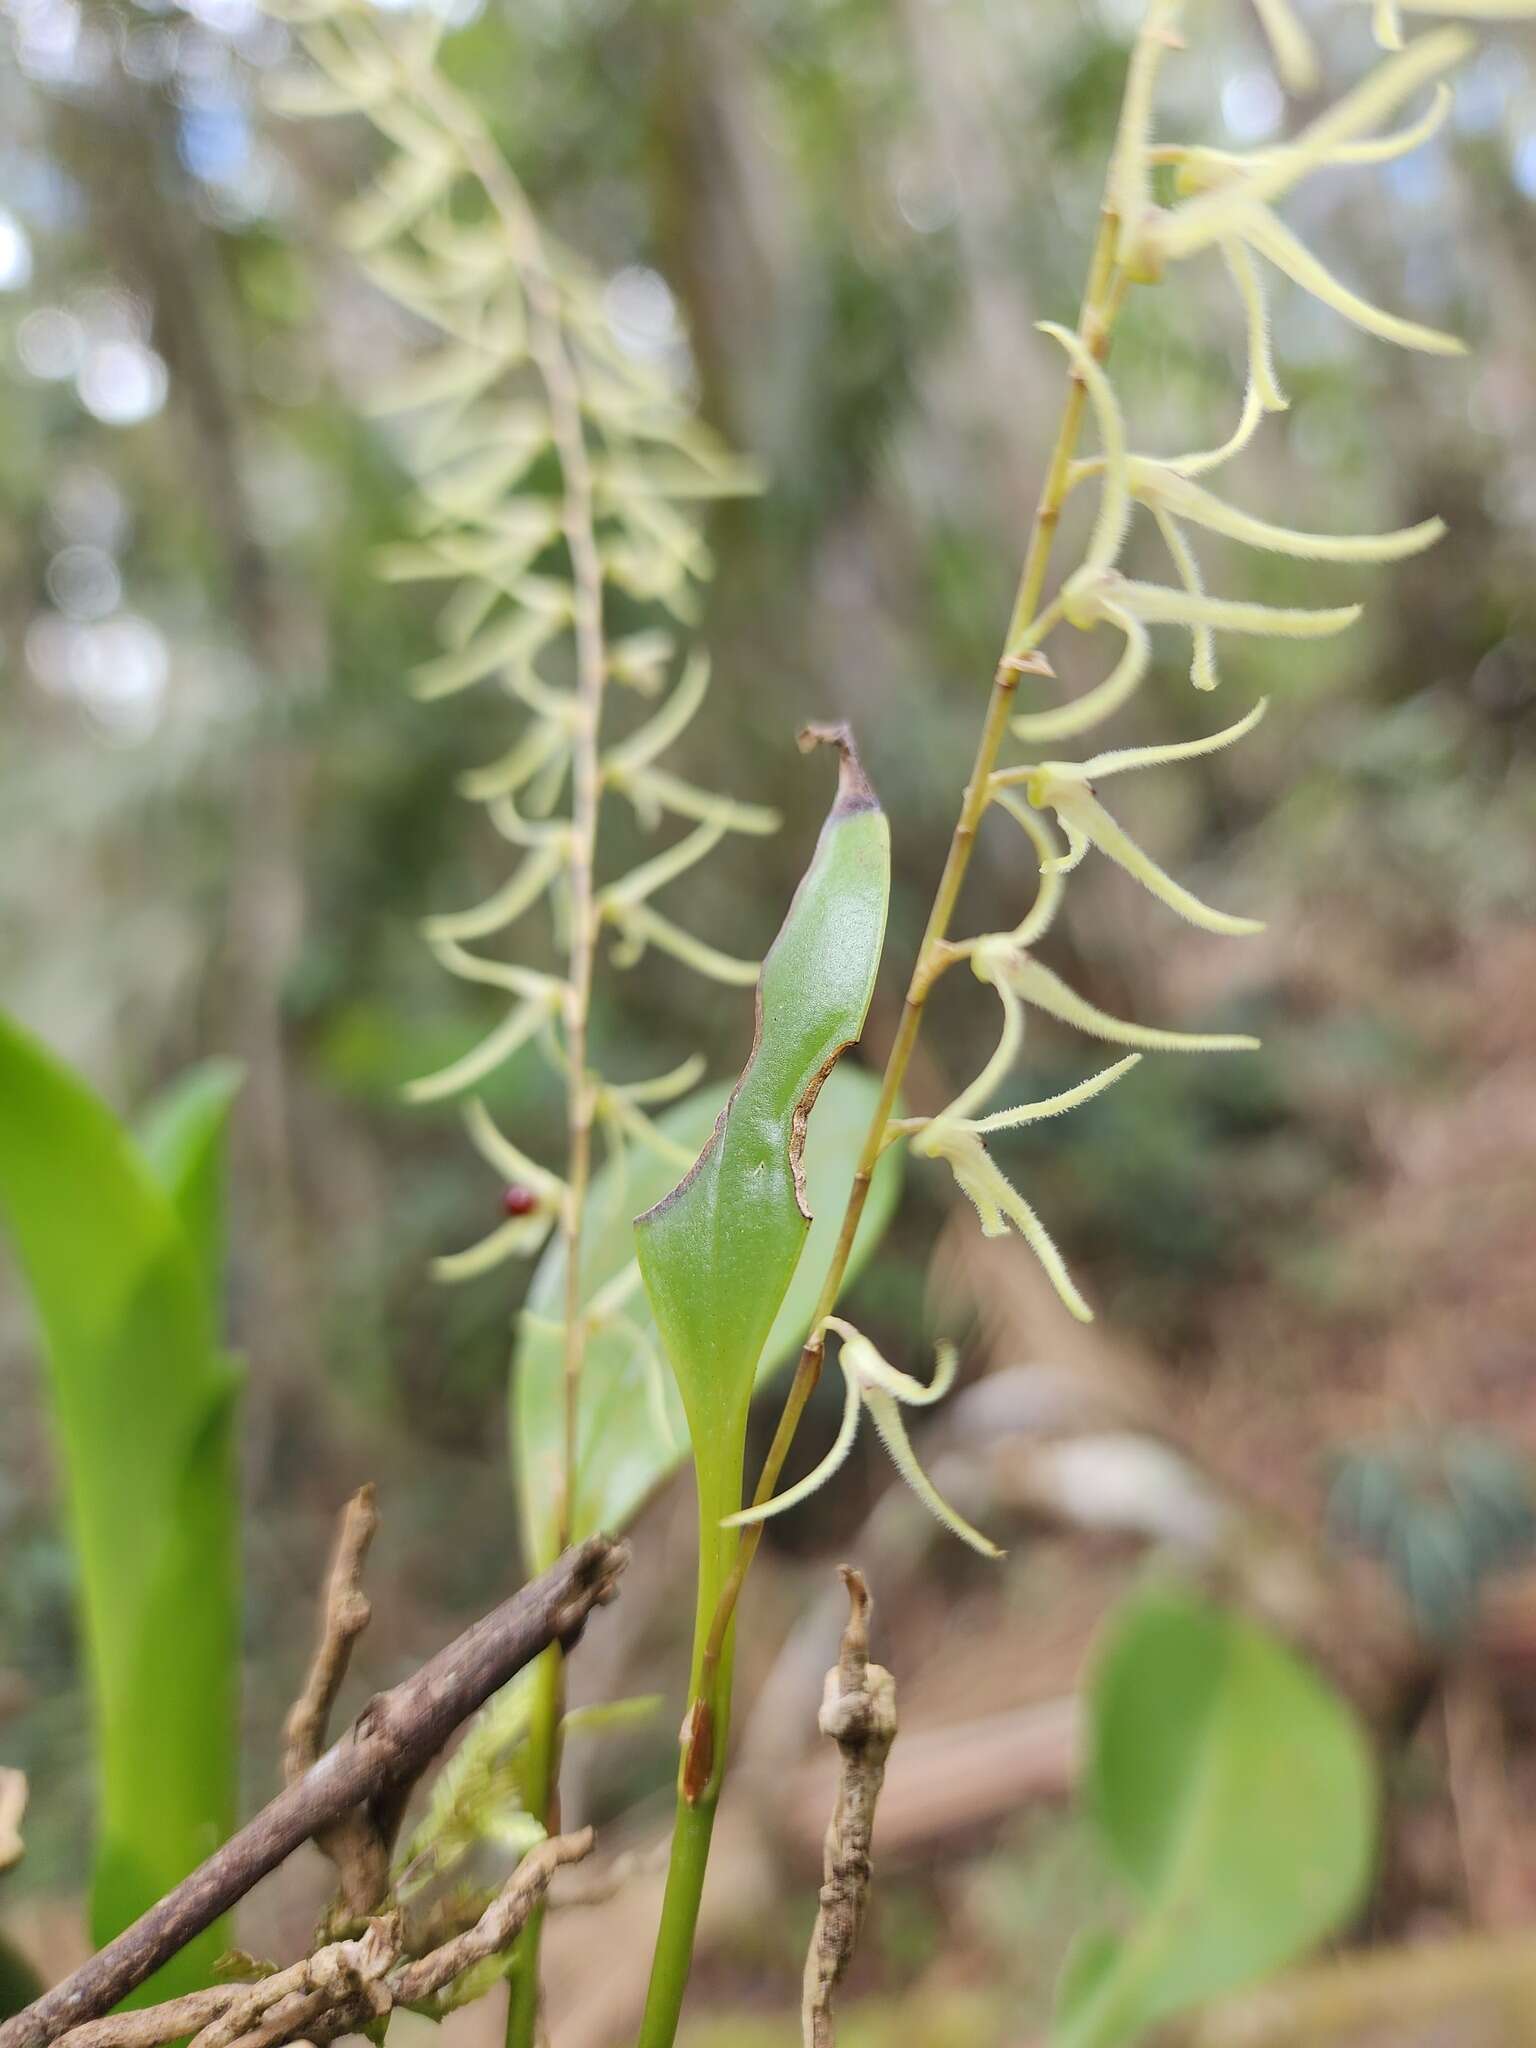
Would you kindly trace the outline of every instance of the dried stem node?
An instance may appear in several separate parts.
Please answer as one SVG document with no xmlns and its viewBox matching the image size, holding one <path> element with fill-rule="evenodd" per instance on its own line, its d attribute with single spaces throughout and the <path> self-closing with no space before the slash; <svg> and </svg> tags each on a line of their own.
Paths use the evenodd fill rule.
<svg viewBox="0 0 1536 2048">
<path fill-rule="evenodd" d="M 824 1876 L 803 1981 L 802 2025 L 805 2048 L 834 2048 L 833 1998 L 857 1945 L 872 1876 L 871 1845 L 874 1819 L 887 1759 L 897 1731 L 895 1683 L 890 1671 L 868 1660 L 869 1622 L 873 1604 L 861 1572 L 846 1564 L 839 1569 L 849 1595 L 850 1613 L 842 1639 L 838 1663 L 828 1672 L 817 1725 L 839 1747 L 839 1783 L 833 1814 L 824 1840 Z"/>
</svg>

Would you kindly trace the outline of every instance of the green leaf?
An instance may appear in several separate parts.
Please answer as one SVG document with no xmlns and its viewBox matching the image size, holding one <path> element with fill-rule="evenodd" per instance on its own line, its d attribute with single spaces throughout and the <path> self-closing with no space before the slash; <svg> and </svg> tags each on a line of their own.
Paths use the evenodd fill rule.
<svg viewBox="0 0 1536 2048">
<path fill-rule="evenodd" d="M 1106 1929 L 1084 1928 L 1069 1943 L 1056 1984 L 1054 2014 L 1055 2025 L 1059 2029 L 1094 1999 L 1119 1964 L 1123 1945 L 1119 1936 Z"/>
<path fill-rule="evenodd" d="M 632 1696 L 610 1701 L 596 1702 L 570 1710 L 563 1718 L 562 1727 L 565 1734 L 580 1733 L 608 1733 L 651 1721 L 664 1705 L 663 1695 L 658 1694 Z"/>
<path fill-rule="evenodd" d="M 589 1337 L 582 1379 L 578 1470 L 572 1530 L 575 1541 L 600 1529 L 619 1531 L 685 1457 L 687 1428 L 675 1382 L 660 1359 L 659 1342 L 647 1303 L 638 1290 L 623 1306 L 655 1351 L 659 1374 L 646 1364 L 631 1333 L 612 1327 Z M 563 1439 L 562 1346 L 555 1323 L 564 1298 L 565 1252 L 558 1237 L 546 1249 L 531 1283 L 514 1359 L 511 1448 L 528 1553 L 541 1564 L 551 1562 L 558 1545 L 559 1470 Z M 846 1061 L 835 1068 L 818 1098 L 807 1132 L 804 1171 L 813 1220 L 808 1249 L 762 1351 L 759 1382 L 796 1354 L 807 1333 L 823 1271 L 831 1257 L 856 1159 L 877 1104 L 878 1081 Z M 676 1179 L 676 1164 L 651 1152 L 630 1148 L 623 1173 L 607 1166 L 593 1178 L 582 1242 L 584 1299 L 615 1279 L 634 1258 L 633 1211 L 660 1199 Z M 708 1084 L 656 1118 L 658 1130 L 686 1154 L 698 1152 L 716 1125 L 729 1093 L 723 1084 Z M 897 1205 L 903 1149 L 891 1148 L 876 1170 L 848 1271 L 855 1274 L 872 1254 Z"/>
<path fill-rule="evenodd" d="M 1053 2038 L 1060 2048 L 1105 2048 L 1132 2040 L 1157 2021 L 1285 1966 L 1342 1925 L 1361 1904 L 1370 1881 L 1376 1840 L 1377 1788 L 1370 1748 L 1352 1710 L 1311 1669 L 1257 1626 L 1178 1588 L 1157 1587 L 1134 1597 L 1118 1614 L 1099 1660 L 1092 1691 L 1088 1800 L 1109 1852 L 1140 1897 L 1143 1912 L 1114 1950 L 1097 1945 L 1066 1984 Z"/>
<path fill-rule="evenodd" d="M 216 1237 L 217 1133 L 224 1115 L 209 1081 L 199 1109 L 168 1111 L 152 1144 L 175 1199 L 108 1110 L 43 1046 L 0 1017 L 0 1205 L 41 1325 L 78 1567 L 83 1624 L 91 1668 L 100 1791 L 92 1924 L 98 1942 L 118 1931 L 205 1857 L 234 1826 L 237 1782 L 238 1494 L 233 1423 L 237 1376 L 221 1351 L 210 1267 Z M 141 1991 L 146 2001 L 206 1982 L 227 1934 L 211 1928 Z"/>
<path fill-rule="evenodd" d="M 739 1504 L 747 1412 L 761 1356 L 804 1249 L 812 1222 L 801 1158 L 812 1104 L 838 1059 L 860 1037 L 884 938 L 889 889 L 889 827 L 843 729 L 833 736 L 840 749 L 839 789 L 812 858 L 758 979 L 754 1048 L 700 1158 L 670 1194 L 636 1220 L 637 1253 L 648 1299 L 682 1395 L 697 1469 L 701 1508 L 706 1518 L 733 1513 Z"/>
<path fill-rule="evenodd" d="M 140 1119 L 134 1136 L 145 1162 L 175 1206 L 216 1309 L 221 1298 L 225 1247 L 224 1212 L 225 1147 L 230 1113 L 244 1078 L 244 1068 L 237 1061 L 211 1058 L 178 1077 Z"/>
</svg>

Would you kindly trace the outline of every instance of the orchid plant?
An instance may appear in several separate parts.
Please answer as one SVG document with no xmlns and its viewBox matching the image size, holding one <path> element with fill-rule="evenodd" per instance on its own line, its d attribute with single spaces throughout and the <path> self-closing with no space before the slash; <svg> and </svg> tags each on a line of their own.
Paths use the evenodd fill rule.
<svg viewBox="0 0 1536 2048">
<path fill-rule="evenodd" d="M 1406 560 L 1441 536 L 1438 518 L 1386 533 L 1307 533 L 1228 502 L 1210 484 L 1287 405 L 1271 350 L 1266 277 L 1278 274 L 1364 332 L 1406 349 L 1453 356 L 1458 339 L 1369 303 L 1307 249 L 1274 208 L 1315 173 L 1388 163 L 1435 135 L 1472 38 L 1457 26 L 1408 39 L 1398 0 L 1375 0 L 1379 67 L 1286 142 L 1246 153 L 1160 138 L 1158 79 L 1178 51 L 1184 0 L 1150 0 L 1134 47 L 1078 324 L 1040 330 L 1066 360 L 1066 396 L 952 841 L 882 1078 L 833 1069 L 861 1029 L 883 950 L 890 833 L 846 731 L 812 733 L 839 748 L 839 792 L 779 939 L 762 965 L 724 952 L 654 902 L 733 834 L 771 831 L 769 810 L 686 782 L 663 759 L 706 700 L 708 660 L 692 642 L 711 562 L 693 504 L 758 486 L 664 377 L 627 357 L 608 330 L 598 280 L 542 229 L 480 115 L 437 67 L 435 13 L 379 11 L 359 0 L 292 0 L 288 16 L 313 69 L 284 90 L 291 111 L 366 115 L 392 150 L 343 231 L 371 278 L 437 338 L 377 404 L 407 422 L 398 444 L 413 480 L 416 536 L 385 555 L 386 575 L 445 584 L 444 653 L 415 679 L 430 702 L 494 681 L 519 721 L 505 752 L 462 782 L 516 862 L 485 902 L 431 918 L 424 936 L 447 973 L 496 992 L 504 1011 L 478 1043 L 409 1091 L 414 1101 L 462 1100 L 468 1139 L 507 1188 L 504 1219 L 479 1243 L 437 1262 L 450 1282 L 539 1255 L 519 1338 L 513 1445 L 530 1548 L 541 1561 L 574 1537 L 627 1518 L 691 1444 L 701 1506 L 697 1629 L 679 1773 L 677 1828 L 641 2048 L 669 2048 L 678 2023 L 726 1752 L 734 1617 L 762 1526 L 836 1478 L 867 1410 L 902 1479 L 953 1535 L 989 1557 L 998 1547 L 939 1496 L 919 1465 L 901 1411 L 940 1402 L 958 1370 L 947 1344 L 928 1383 L 893 1365 L 838 1308 L 846 1281 L 890 1208 L 901 1153 L 942 1164 L 989 1236 L 1019 1235 L 1075 1318 L 1093 1313 L 1043 1222 L 988 1149 L 992 1135 L 1070 1112 L 1130 1075 L 1144 1055 L 1251 1052 L 1251 1036 L 1174 1030 L 1108 1015 L 1040 959 L 1075 871 L 1100 854 L 1179 918 L 1220 937 L 1252 936 L 1259 922 L 1198 898 L 1125 830 L 1100 792 L 1116 776 L 1173 767 L 1239 743 L 1265 716 L 1265 701 L 1203 738 L 1058 756 L 1125 709 L 1146 679 L 1165 628 L 1188 635 L 1194 688 L 1215 691 L 1226 637 L 1314 640 L 1345 632 L 1361 606 L 1278 606 L 1211 592 L 1192 533 L 1299 560 L 1366 565 Z M 1170 454 L 1137 453 L 1106 360 L 1126 298 L 1213 254 L 1229 277 L 1247 374 L 1236 425 L 1219 445 Z M 593 1072 L 587 1030 L 597 973 L 627 969 L 652 947 L 727 990 L 757 985 L 757 1036 L 743 1075 L 724 1102 L 691 1056 L 665 1074 L 618 1080 Z M 898 1101 L 934 985 L 963 962 L 1000 1007 L 998 1044 L 979 1072 L 935 1115 L 904 1115 Z M 1032 901 L 1011 927 L 960 938 L 950 930 L 981 821 L 995 808 L 1023 834 L 1037 879 Z M 531 1047 L 547 1062 L 567 1101 L 565 1158 L 545 1164 L 495 1123 L 482 1095 L 489 1078 Z M 1023 1057 L 1030 1008 L 1126 1053 L 1061 1093 L 995 1106 Z M 562 1710 L 559 1658 L 552 1652 L 519 1727 L 522 1797 L 537 1822 L 555 1806 Z M 846 1396 L 835 1443 L 805 1479 L 779 1491 L 786 1455 L 833 1338 Z M 742 1505 L 747 1407 L 763 1374 L 796 1348 L 800 1360 L 753 1498 Z M 1289 0 L 1255 0 L 1283 80 L 1311 92 L 1322 69 L 1305 19 Z M 615 797 L 668 843 L 625 875 L 596 873 L 599 817 Z M 1075 698 L 1049 702 L 1050 644 L 1067 633 L 1110 646 L 1107 672 Z M 549 970 L 485 949 L 543 902 L 563 961 Z M 514 1968 L 509 2040 L 531 2045 L 539 2010 L 536 1925 Z M 1082 556 L 1046 592 L 1063 505 L 1081 489 L 1097 496 Z M 1144 512 L 1168 556 L 1166 583 L 1126 573 L 1126 544 Z M 1119 2018 L 1078 2024 L 1073 2041 L 1110 2041 L 1136 2003 L 1121 1992 L 1098 2008 Z M 660 700 L 648 716 L 613 721 L 613 699 Z M 1530 12 L 1524 7 L 1440 3 L 1438 14 Z"/>
</svg>

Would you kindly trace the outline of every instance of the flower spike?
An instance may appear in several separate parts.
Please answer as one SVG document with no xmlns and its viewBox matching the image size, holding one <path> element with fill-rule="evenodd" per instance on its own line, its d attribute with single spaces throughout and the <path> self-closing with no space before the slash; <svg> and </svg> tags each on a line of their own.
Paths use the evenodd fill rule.
<svg viewBox="0 0 1536 2048">
<path fill-rule="evenodd" d="M 810 1474 L 769 1501 L 724 1518 L 723 1527 L 755 1525 L 797 1505 L 833 1477 L 846 1461 L 855 1440 L 862 1407 L 866 1408 L 899 1473 L 935 1519 L 981 1555 L 996 1559 L 1004 1553 L 939 1496 L 917 1461 L 900 1414 L 901 1406 L 932 1406 L 949 1392 L 957 1372 L 957 1355 L 951 1343 L 939 1345 L 934 1379 L 926 1385 L 891 1366 L 868 1338 L 840 1316 L 828 1316 L 813 1335 L 823 1340 L 829 1330 L 841 1338 L 838 1359 L 845 1381 L 844 1413 L 831 1450 Z"/>
</svg>

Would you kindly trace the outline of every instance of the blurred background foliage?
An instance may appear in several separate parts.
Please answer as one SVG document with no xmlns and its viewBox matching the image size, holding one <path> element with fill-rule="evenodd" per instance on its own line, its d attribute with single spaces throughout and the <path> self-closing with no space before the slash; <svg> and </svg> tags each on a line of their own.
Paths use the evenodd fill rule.
<svg viewBox="0 0 1536 2048">
<path fill-rule="evenodd" d="M 352 1482 L 377 1475 L 387 1504 L 370 1672 L 382 1678 L 505 1585 L 517 1566 L 503 1432 L 512 1299 L 505 1270 L 458 1291 L 429 1285 L 426 1260 L 484 1234 L 499 1198 L 447 1110 L 406 1109 L 398 1086 L 467 1044 L 485 1012 L 419 945 L 417 918 L 484 893 L 498 860 L 452 782 L 502 738 L 496 703 L 467 695 L 453 718 L 406 695 L 405 669 L 432 650 L 430 596 L 374 581 L 371 552 L 403 531 L 394 450 L 358 403 L 417 337 L 332 246 L 326 223 L 367 171 L 369 139 L 349 126 L 288 126 L 262 107 L 287 34 L 250 0 L 5 0 L 0 105 L 0 946 L 6 1004 L 125 1110 L 207 1052 L 244 1060 L 232 1213 L 233 1340 L 251 1362 L 246 1448 L 250 1787 L 265 1790 L 330 1514 Z M 915 1164 L 901 1220 L 856 1287 L 857 1317 L 894 1358 L 916 1358 L 939 1326 L 970 1336 L 967 1368 L 1065 1366 L 1153 1387 L 1169 1432 L 1195 1435 L 1239 1488 L 1320 1528 L 1331 1451 L 1394 1429 L 1504 1431 L 1520 1460 L 1536 1440 L 1536 933 L 1536 275 L 1536 70 L 1529 38 L 1490 39 L 1436 142 L 1381 175 L 1315 179 L 1296 202 L 1305 238 L 1373 296 L 1471 338 L 1466 365 L 1388 352 L 1281 290 L 1275 339 L 1292 406 L 1243 458 L 1234 497 L 1289 524 L 1347 531 L 1446 515 L 1442 546 L 1384 574 L 1210 552 L 1217 589 L 1283 603 L 1370 599 L 1363 625 L 1322 647 L 1229 643 L 1224 660 L 1230 716 L 1268 692 L 1272 713 L 1248 746 L 1127 795 L 1127 824 L 1182 875 L 1270 921 L 1263 938 L 1222 948 L 1153 914 L 1109 867 L 1082 878 L 1052 962 L 1110 1011 L 1265 1036 L 1257 1058 L 1148 1062 L 1108 1100 L 1016 1142 L 1019 1168 L 1102 1316 L 1090 1338 L 1064 1332 L 1012 1246 L 1002 1265 L 949 1235 L 946 1188 Z M 785 811 L 777 839 L 727 844 L 694 887 L 700 929 L 734 953 L 758 950 L 775 930 L 826 797 L 792 745 L 804 719 L 851 719 L 897 832 L 889 966 L 866 1041 L 882 1055 L 967 767 L 1061 379 L 1032 322 L 1073 316 L 1134 0 L 522 0 L 450 0 L 449 70 L 472 88 L 545 218 L 603 270 L 615 333 L 699 388 L 706 414 L 768 471 L 768 493 L 715 517 L 721 575 L 707 627 L 718 682 L 686 743 L 710 782 Z M 24 1303 L 8 1284 L 0 1316 L 0 1754 L 34 1774 L 31 1853 L 9 1896 L 79 1887 L 89 1795 L 70 1594 Z M 991 2001 L 955 2004 L 967 1957 L 1027 2011 L 1045 1966 L 999 1901 L 1040 1927 L 1096 1888 L 1068 1825 L 1048 1815 L 983 1825 L 882 1898 L 867 1974 L 887 1998 L 919 1985 L 932 2041 L 1001 2039 Z M 1020 1532 L 1001 1581 L 965 1558 L 909 1559 L 883 1611 L 886 1656 L 931 1722 L 1060 1690 L 1119 1564 Z M 1214 271 L 1134 298 L 1116 360 L 1139 446 L 1222 436 L 1236 413 L 1242 346 Z M 741 1063 L 751 1000 L 697 984 L 656 955 L 602 992 L 595 1027 L 605 1069 L 649 1072 L 701 1043 L 721 1076 Z M 1295 123 L 1246 7 L 1206 5 L 1171 83 L 1170 128 L 1253 145 Z M 861 1453 L 844 1488 L 772 1535 L 761 1625 L 776 1643 L 887 1483 Z M 931 1107 L 981 1056 L 992 1011 L 946 981 L 912 1092 Z M 1171 633 L 1124 737 L 1191 735 L 1209 722 Z M 667 1717 L 579 1794 L 601 1815 L 652 1797 L 669 1770 Z M 531 1053 L 498 1082 L 493 1108 L 531 1152 L 557 1150 L 559 1114 Z M 998 831 L 968 885 L 979 929 L 1020 899 L 1016 839 Z M 624 1638 L 642 1690 L 679 1663 L 682 1619 L 635 1596 L 652 1638 Z M 720 1982 L 790 1974 L 809 1889 Z M 1366 68 L 1368 9 L 1319 9 L 1333 84 Z M 1019 1636 L 988 1699 L 959 1640 L 1004 1616 Z M 1079 1077 L 1083 1050 L 1042 1027 L 1033 1048 L 1040 1093 Z M 641 1533 L 660 1586 L 688 1522 L 664 1501 Z M 807 1427 L 807 1463 L 832 1429 L 833 1391 Z"/>
</svg>

